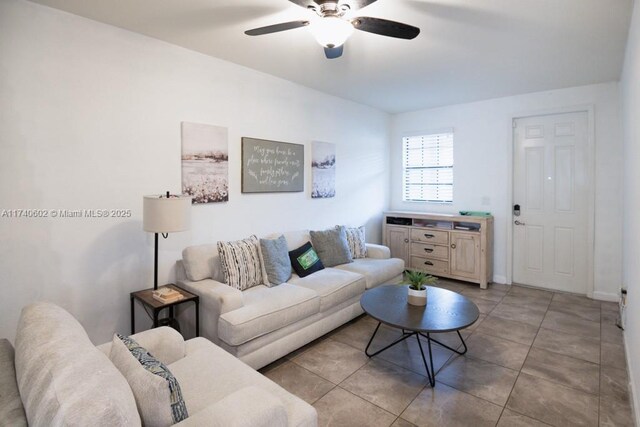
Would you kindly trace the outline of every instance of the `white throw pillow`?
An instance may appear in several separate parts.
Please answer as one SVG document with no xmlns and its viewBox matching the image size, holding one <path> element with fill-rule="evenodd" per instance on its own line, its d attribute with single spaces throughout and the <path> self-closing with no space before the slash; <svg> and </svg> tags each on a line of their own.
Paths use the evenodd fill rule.
<svg viewBox="0 0 640 427">
<path fill-rule="evenodd" d="M 220 241 L 217 243 L 220 259 L 224 273 L 226 284 L 242 291 L 251 287 L 268 283 L 263 265 L 259 244 L 259 240 L 254 234 L 246 239 L 229 242 L 224 242 Z"/>
<path fill-rule="evenodd" d="M 365 239 L 365 226 L 354 228 L 345 227 L 348 245 L 353 259 L 365 258 L 367 255 L 367 251 Z"/>
<path fill-rule="evenodd" d="M 164 427 L 173 425 L 187 418 L 188 414 L 178 382 L 166 366 L 151 355 L 133 339 L 116 334 L 113 339 L 109 358 L 126 379 L 134 395 L 140 416 L 145 427 Z"/>
</svg>

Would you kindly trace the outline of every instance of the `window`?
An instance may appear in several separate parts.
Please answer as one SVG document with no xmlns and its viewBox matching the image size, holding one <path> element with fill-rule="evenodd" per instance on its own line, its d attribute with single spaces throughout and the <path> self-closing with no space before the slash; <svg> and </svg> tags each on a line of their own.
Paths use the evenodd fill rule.
<svg viewBox="0 0 640 427">
<path fill-rule="evenodd" d="M 403 201 L 414 201 L 448 203 L 453 202 L 453 131 L 404 137 L 403 142 Z"/>
</svg>

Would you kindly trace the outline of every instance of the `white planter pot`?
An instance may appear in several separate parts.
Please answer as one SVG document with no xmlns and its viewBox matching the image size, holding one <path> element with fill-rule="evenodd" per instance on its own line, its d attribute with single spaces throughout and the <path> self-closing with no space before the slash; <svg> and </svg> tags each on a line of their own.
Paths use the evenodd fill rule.
<svg viewBox="0 0 640 427">
<path fill-rule="evenodd" d="M 408 292 L 408 303 L 412 305 L 419 306 L 426 306 L 427 300 L 427 291 L 426 289 L 418 291 L 419 290 L 414 290 L 407 286 Z"/>
</svg>

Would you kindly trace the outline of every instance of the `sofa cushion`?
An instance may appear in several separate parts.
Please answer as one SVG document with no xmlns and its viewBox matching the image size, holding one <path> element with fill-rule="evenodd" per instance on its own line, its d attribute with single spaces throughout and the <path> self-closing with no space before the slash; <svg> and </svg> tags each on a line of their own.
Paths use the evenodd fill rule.
<svg viewBox="0 0 640 427">
<path fill-rule="evenodd" d="M 262 252 L 263 260 L 269 284 L 275 286 L 288 281 L 291 276 L 292 265 L 289 256 L 285 237 L 282 235 L 275 239 L 260 239 L 260 247 Z"/>
<path fill-rule="evenodd" d="M 250 340 L 288 325 L 319 312 L 320 300 L 316 293 L 304 288 L 285 283 L 276 287 L 257 286 L 243 292 L 244 307 L 225 313 L 220 316 L 218 327 L 218 337 L 231 346 L 238 346 Z"/>
<path fill-rule="evenodd" d="M 288 427 L 287 414 L 283 405 L 277 397 L 259 387 L 249 386 L 232 393 L 217 402 L 210 405 L 191 416 L 186 420 L 176 425 L 176 427 L 254 427 Z M 249 398 L 251 405 L 246 405 Z"/>
<path fill-rule="evenodd" d="M 0 425 L 16 427 L 27 427 L 27 421 L 23 406 L 16 381 L 14 350 L 10 342 L 5 339 L 0 339 Z"/>
<path fill-rule="evenodd" d="M 365 238 L 365 226 L 355 228 L 345 227 L 346 236 L 350 251 L 353 259 L 358 259 L 367 257 L 367 248 Z"/>
<path fill-rule="evenodd" d="M 257 387 L 277 398 L 285 408 L 289 426 L 306 427 L 317 427 L 317 413 L 313 407 L 248 366 L 232 355 L 204 338 L 196 338 L 188 341 L 187 354 L 184 358 L 170 365 L 169 368 L 182 385 L 182 392 L 189 410 L 194 414 L 224 399 L 231 394 L 247 387 Z M 244 411 L 253 411 L 251 403 L 254 395 L 247 395 Z M 288 285 L 284 284 L 274 288 L 262 287 L 267 290 L 275 290 Z M 189 348 L 196 349 L 189 352 Z"/>
<path fill-rule="evenodd" d="M 241 291 L 254 286 L 265 284 L 259 248 L 259 240 L 255 235 L 248 238 L 230 242 L 218 242 L 217 245 L 222 267 L 225 277 L 225 283 Z"/>
<path fill-rule="evenodd" d="M 311 290 L 320 296 L 320 311 L 324 312 L 339 304 L 363 293 L 365 290 L 366 283 L 363 276 L 359 274 L 343 270 L 332 268 L 327 268 L 312 275 L 302 278 L 295 276 L 289 281 L 290 284 Z"/>
<path fill-rule="evenodd" d="M 317 253 L 309 241 L 300 247 L 289 252 L 289 256 L 291 264 L 296 273 L 301 277 L 305 277 L 325 268 Z"/>
<path fill-rule="evenodd" d="M 188 418 L 188 412 L 182 396 L 180 385 L 169 369 L 131 338 L 116 334 L 113 339 L 110 354 L 110 359 L 127 380 L 134 394 L 139 411 L 145 426 L 154 426 L 158 427 L 169 426 Z"/>
<path fill-rule="evenodd" d="M 380 259 L 365 258 L 356 260 L 352 263 L 346 264 L 335 267 L 341 270 L 362 274 L 366 279 L 366 288 L 369 289 L 379 286 L 380 284 L 387 283 L 403 273 L 404 269 L 404 261 L 396 258 Z"/>
<path fill-rule="evenodd" d="M 345 228 L 344 226 L 337 226 L 331 229 L 320 231 L 310 231 L 311 241 L 325 267 L 331 267 L 342 264 L 352 262 L 352 257 L 348 245 Z"/>
<path fill-rule="evenodd" d="M 18 326 L 15 344 L 15 361 L 17 382 L 29 424 L 35 426 L 55 424 L 73 426 L 140 425 L 140 419 L 133 394 L 126 380 L 105 354 L 94 346 L 79 323 L 62 308 L 49 303 L 35 303 L 24 308 Z"/>
</svg>

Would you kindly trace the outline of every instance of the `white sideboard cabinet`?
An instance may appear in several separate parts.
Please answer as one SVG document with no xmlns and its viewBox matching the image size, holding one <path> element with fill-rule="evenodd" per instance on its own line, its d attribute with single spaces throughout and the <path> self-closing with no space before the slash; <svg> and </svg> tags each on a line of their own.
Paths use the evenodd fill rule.
<svg viewBox="0 0 640 427">
<path fill-rule="evenodd" d="M 488 283 L 492 282 L 493 272 L 493 216 L 469 216 L 407 212 L 386 212 L 384 216 L 383 229 L 384 244 L 390 248 L 392 257 L 403 259 L 408 270 L 419 270 L 437 276 L 478 283 L 482 289 L 486 289 Z"/>
</svg>

